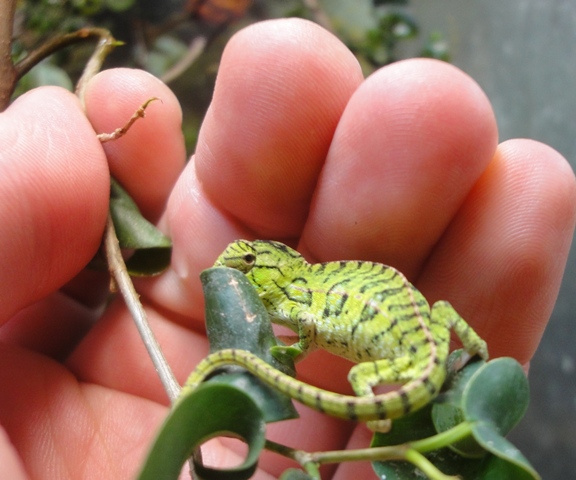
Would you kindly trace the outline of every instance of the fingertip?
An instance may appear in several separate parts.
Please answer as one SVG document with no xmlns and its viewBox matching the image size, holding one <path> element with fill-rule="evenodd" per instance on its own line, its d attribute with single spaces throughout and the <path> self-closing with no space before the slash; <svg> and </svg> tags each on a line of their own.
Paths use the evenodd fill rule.
<svg viewBox="0 0 576 480">
<path fill-rule="evenodd" d="M 122 138 L 105 143 L 104 147 L 112 175 L 128 190 L 147 218 L 157 220 L 164 209 L 166 200 L 184 165 L 186 156 L 181 126 L 182 120 L 182 113 L 178 100 L 170 89 L 154 76 L 141 70 L 119 68 L 102 71 L 90 81 L 86 90 L 85 97 L 87 116 L 98 133 L 110 133 L 123 126 L 146 101 L 156 97 L 146 108 L 144 118 L 139 118 Z"/>
<path fill-rule="evenodd" d="M 557 151 L 537 141 L 515 138 L 499 145 L 492 161 L 473 189 L 429 259 L 417 285 L 428 298 L 449 300 L 489 344 L 491 356 L 512 356 L 523 364 L 532 358 L 550 316 L 557 297 L 573 236 L 576 212 L 576 184 L 573 173 L 568 163 Z"/>
<path fill-rule="evenodd" d="M 332 34 L 310 22 L 299 19 L 283 19 L 256 23 L 238 32 L 229 42 L 222 57 L 213 99 L 202 127 L 196 153 L 196 171 L 205 191 L 215 204 L 262 236 L 287 237 L 297 235 L 302 227 L 317 178 L 326 156 L 334 130 L 350 96 L 362 80 L 362 75 L 357 61 L 350 51 Z"/>
<path fill-rule="evenodd" d="M 427 59 L 412 59 L 391 64 L 372 74 L 355 92 L 348 104 L 336 131 L 318 186 L 304 235 L 308 250 L 322 253 L 322 260 L 337 258 L 368 258 L 394 264 L 409 275 L 416 272 L 476 181 L 492 159 L 497 143 L 497 128 L 490 102 L 479 86 L 464 72 L 444 62 Z"/>
</svg>

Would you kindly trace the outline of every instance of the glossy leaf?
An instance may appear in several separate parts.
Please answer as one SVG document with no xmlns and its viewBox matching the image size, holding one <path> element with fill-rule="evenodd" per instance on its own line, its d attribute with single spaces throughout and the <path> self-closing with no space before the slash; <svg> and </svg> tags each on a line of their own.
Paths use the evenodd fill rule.
<svg viewBox="0 0 576 480">
<path fill-rule="evenodd" d="M 439 432 L 446 431 L 462 421 L 479 422 L 484 422 L 492 426 L 498 435 L 506 435 L 522 418 L 528 406 L 529 396 L 528 382 L 520 365 L 514 360 L 510 358 L 499 358 L 484 364 L 479 362 L 474 363 L 470 368 L 453 376 L 449 380 L 450 390 L 444 397 L 444 402 L 437 402 L 433 411 L 433 422 Z M 485 449 L 473 438 L 457 444 L 451 447 L 463 455 L 474 456 L 480 456 L 484 454 Z"/>
<path fill-rule="evenodd" d="M 371 446 L 387 446 L 396 445 L 432 436 L 436 431 L 443 432 L 463 422 L 469 422 L 472 432 L 469 438 L 447 448 L 442 448 L 426 455 L 430 461 L 446 475 L 459 475 L 464 479 L 534 480 L 540 478 L 520 452 L 504 437 L 523 416 L 528 403 L 528 383 L 521 367 L 514 359 L 502 358 L 488 362 L 474 361 L 456 371 L 461 352 L 454 352 L 450 357 L 448 367 L 451 372 L 445 384 L 443 393 L 430 405 L 413 414 L 394 421 L 392 432 L 385 434 L 376 434 Z M 405 461 L 373 462 L 374 469 L 379 476 L 392 480 L 422 479 L 423 474 L 416 467 Z"/>
<path fill-rule="evenodd" d="M 268 314 L 256 292 L 243 273 L 230 268 L 213 268 L 204 271 L 201 275 L 206 307 L 206 326 L 211 352 L 229 348 L 248 350 L 283 372 L 291 375 L 295 374 L 293 362 L 287 359 L 284 364 L 271 355 L 270 348 L 278 344 L 278 340 L 274 335 Z M 236 385 L 251 395 L 254 401 L 262 408 L 266 422 L 270 422 L 299 417 L 290 399 L 284 395 L 269 387 L 252 375 L 239 367 L 226 367 L 227 374 L 211 378 L 211 382 L 224 382 Z"/>
<path fill-rule="evenodd" d="M 313 480 L 315 479 L 305 472 L 305 471 L 297 469 L 288 469 L 282 473 L 278 480 Z"/>
<path fill-rule="evenodd" d="M 219 384 L 203 384 L 176 404 L 165 421 L 138 476 L 138 480 L 177 480 L 185 462 L 196 448 L 209 439 L 219 436 L 233 436 L 244 440 L 248 447 L 248 453 L 242 465 L 229 469 L 215 469 L 195 464 L 195 471 L 205 480 L 242 480 L 250 478 L 257 466 L 258 459 L 265 443 L 265 424 L 261 411 L 247 394 L 234 386 Z"/>
<path fill-rule="evenodd" d="M 170 263 L 172 245 L 170 239 L 144 218 L 135 203 L 124 189 L 112 178 L 110 202 L 110 211 L 121 248 L 135 251 L 125 263 L 130 274 L 136 276 L 160 274 Z"/>
</svg>

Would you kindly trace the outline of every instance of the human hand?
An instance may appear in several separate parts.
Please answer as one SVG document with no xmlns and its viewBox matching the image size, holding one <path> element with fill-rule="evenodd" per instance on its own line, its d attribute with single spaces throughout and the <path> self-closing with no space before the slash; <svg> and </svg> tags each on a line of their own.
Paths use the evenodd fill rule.
<svg viewBox="0 0 576 480">
<path fill-rule="evenodd" d="M 209 266 L 229 242 L 237 238 L 271 238 L 298 246 L 309 260 L 368 259 L 392 265 L 405 272 L 430 301 L 446 298 L 487 341 L 492 356 L 509 355 L 526 364 L 534 353 L 556 297 L 574 227 L 576 198 L 573 173 L 565 160 L 554 150 L 531 140 L 512 140 L 497 146 L 497 130 L 489 101 L 472 80 L 451 65 L 429 60 L 412 60 L 387 66 L 364 81 L 354 57 L 334 36 L 303 20 L 282 20 L 251 25 L 230 40 L 222 61 L 213 101 L 203 125 L 195 157 L 182 172 L 183 154 L 177 102 L 166 87 L 142 72 L 118 70 L 104 72 L 93 80 L 86 94 L 87 115 L 98 132 L 116 129 L 147 97 L 161 97 L 122 139 L 104 145 L 113 174 L 126 186 L 148 217 L 157 218 L 174 243 L 172 267 L 160 277 L 136 282 L 153 328 L 179 381 L 183 382 L 196 363 L 208 353 L 198 272 Z M 128 478 L 134 475 L 166 411 L 167 399 L 122 301 L 116 300 L 77 346 L 75 341 L 102 303 L 102 281 L 86 271 L 70 282 L 98 248 L 107 209 L 108 179 L 103 152 L 74 98 L 58 89 L 41 89 L 29 94 L 0 117 L 4 137 L 0 179 L 5 233 L 2 237 L 2 322 L 14 317 L 0 331 L 0 421 L 15 448 L 0 440 L 0 469 L 23 467 L 31 478 Z M 368 446 L 368 430 L 302 408 L 303 419 L 269 426 L 270 438 L 310 451 Z M 302 379 L 330 390 L 350 392 L 345 377 L 350 364 L 319 351 L 298 366 Z M 215 466 L 241 458 L 233 443 L 215 441 L 205 450 L 204 458 Z M 368 463 L 327 467 L 326 478 L 349 478 L 370 475 Z M 255 479 L 276 478 L 288 463 L 276 455 L 264 455 Z M 70 350 L 74 350 L 66 361 L 53 361 Z"/>
</svg>

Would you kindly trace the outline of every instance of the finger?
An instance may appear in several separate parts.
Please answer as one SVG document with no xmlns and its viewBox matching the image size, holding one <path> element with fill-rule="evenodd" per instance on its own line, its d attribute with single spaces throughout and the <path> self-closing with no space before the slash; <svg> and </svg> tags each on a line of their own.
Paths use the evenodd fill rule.
<svg viewBox="0 0 576 480">
<path fill-rule="evenodd" d="M 567 161 L 555 151 L 544 145 L 528 140 L 514 140 L 501 144 L 489 167 L 471 191 L 431 258 L 417 284 L 431 301 L 441 298 L 450 300 L 462 316 L 480 331 L 489 344 L 491 356 L 511 355 L 524 364 L 533 355 L 552 310 L 557 295 L 573 234 L 576 214 L 576 191 L 574 175 Z"/>
<path fill-rule="evenodd" d="M 260 235 L 279 238 L 293 236 L 299 233 L 305 219 L 310 199 L 338 120 L 350 96 L 362 79 L 357 61 L 339 40 L 313 23 L 297 20 L 284 20 L 259 23 L 246 28 L 231 39 L 224 52 L 212 102 L 203 124 L 195 159 L 195 171 L 207 196 L 224 211 Z"/>
<path fill-rule="evenodd" d="M 28 478 L 17 452 L 3 428 L 0 428 L 0 478 L 3 478 L 15 480 L 25 480 Z"/>
<path fill-rule="evenodd" d="M 318 175 L 342 110 L 362 77 L 355 57 L 335 37 L 312 23 L 300 20 L 279 20 L 252 25 L 235 35 L 227 46 L 221 62 L 214 97 L 201 130 L 196 155 L 181 177 L 170 199 L 165 220 L 174 244 L 171 270 L 145 287 L 147 293 L 170 310 L 189 317 L 201 318 L 203 305 L 198 273 L 211 265 L 228 242 L 241 237 L 281 238 L 296 237 L 303 223 Z"/>
<path fill-rule="evenodd" d="M 178 101 L 169 88 L 156 78 L 146 72 L 128 69 L 113 69 L 101 72 L 91 80 L 86 91 L 85 98 L 87 116 L 98 133 L 109 133 L 123 126 L 143 103 L 152 98 L 159 98 L 149 104 L 145 112 L 145 118 L 138 119 L 122 138 L 104 144 L 112 175 L 127 189 L 147 218 L 153 221 L 157 219 L 165 207 L 166 200 L 184 165 L 185 153 L 181 124 L 182 115 Z"/>
<path fill-rule="evenodd" d="M 365 259 L 382 262 L 398 268 L 410 278 L 415 279 L 424 262 L 470 190 L 490 161 L 496 147 L 497 135 L 493 112 L 486 97 L 476 83 L 458 69 L 442 62 L 419 59 L 393 64 L 376 72 L 360 86 L 350 100 L 335 133 L 317 188 L 300 244 L 300 250 L 312 260 Z M 300 371 L 308 378 L 338 378 L 339 386 L 331 385 L 341 392 L 347 383 L 344 375 L 334 375 L 338 369 L 326 355 L 313 362 L 303 362 Z"/>
<path fill-rule="evenodd" d="M 72 94 L 58 88 L 40 88 L 32 91 L 19 98 L 10 108 L 0 115 L 0 140 L 4 148 L 0 153 L 0 223 L 2 231 L 0 237 L 0 281 L 4 287 L 0 295 L 1 314 L 0 323 L 11 317 L 22 308 L 44 297 L 61 286 L 81 270 L 95 253 L 99 245 L 105 222 L 109 192 L 109 175 L 104 155 L 99 143 L 77 100 Z"/>
<path fill-rule="evenodd" d="M 166 408 L 155 403 L 93 385 L 79 384 L 75 378 L 60 365 L 44 357 L 2 344 L 0 348 L 0 384 L 11 386 L 2 391 L 0 398 L 0 421 L 19 455 L 30 478 L 45 478 L 48 464 L 51 478 L 82 478 L 94 475 L 99 478 L 133 478 L 142 462 L 151 441 L 166 414 Z"/>
<path fill-rule="evenodd" d="M 415 274 L 463 201 L 472 186 L 487 166 L 496 148 L 497 134 L 493 113 L 487 98 L 475 82 L 459 70 L 443 62 L 418 59 L 395 63 L 376 72 L 365 81 L 350 100 L 336 131 L 317 189 L 302 241 L 302 248 L 318 259 L 369 259 L 391 264 L 410 276 Z"/>
<path fill-rule="evenodd" d="M 169 401 L 132 318 L 120 299 L 111 305 L 70 356 L 65 363 L 79 380 L 100 385 L 118 391 L 145 398 L 167 405 Z M 210 352 L 205 332 L 197 333 L 178 325 L 158 312 L 144 301 L 148 322 L 178 382 L 182 385 L 196 364 Z"/>
<path fill-rule="evenodd" d="M 58 291 L 21 310 L 0 328 L 0 341 L 26 348 L 45 355 L 55 359 L 62 359 L 66 357 L 84 335 L 92 326 L 101 312 L 101 308 L 91 308 L 78 302 L 62 292 Z"/>
</svg>

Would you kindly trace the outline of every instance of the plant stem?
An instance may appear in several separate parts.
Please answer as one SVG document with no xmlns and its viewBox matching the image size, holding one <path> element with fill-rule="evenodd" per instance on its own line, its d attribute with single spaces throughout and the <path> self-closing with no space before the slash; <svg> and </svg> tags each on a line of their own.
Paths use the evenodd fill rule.
<svg viewBox="0 0 576 480">
<path fill-rule="evenodd" d="M 446 431 L 421 440 L 414 441 L 410 443 L 411 448 L 421 453 L 424 453 L 446 447 L 467 437 L 471 434 L 472 428 L 472 423 L 468 422 L 463 422 Z"/>
<path fill-rule="evenodd" d="M 435 467 L 425 456 L 413 449 L 409 449 L 406 453 L 406 457 L 405 460 L 410 462 L 425 474 L 429 479 L 434 480 L 456 480 L 461 477 L 455 476 L 450 476 L 444 474 Z"/>
<path fill-rule="evenodd" d="M 205 50 L 207 43 L 207 37 L 199 36 L 192 40 L 190 44 L 187 52 L 181 59 L 162 75 L 161 80 L 165 83 L 169 83 L 177 78 L 193 64 L 203 52 Z"/>
<path fill-rule="evenodd" d="M 0 94 L 0 112 L 4 111 L 8 106 L 17 81 L 17 72 L 12 62 L 12 58 L 11 54 L 13 25 L 16 0 L 0 0 Z"/>
<path fill-rule="evenodd" d="M 107 220 L 104 242 L 109 269 L 120 291 L 133 318 L 156 370 L 171 401 L 175 400 L 180 392 L 180 387 L 173 374 L 151 329 L 148 323 L 146 314 L 132 283 L 123 259 L 111 216 L 109 213 Z"/>
<path fill-rule="evenodd" d="M 470 435 L 473 424 L 464 422 L 451 429 L 428 438 L 400 445 L 350 450 L 340 450 L 320 452 L 307 452 L 291 448 L 278 443 L 267 440 L 265 448 L 295 461 L 302 465 L 313 478 L 321 478 L 315 476 L 313 472 L 318 472 L 318 465 L 326 463 L 339 463 L 349 461 L 384 461 L 397 460 L 408 461 L 419 469 L 432 480 L 453 480 L 458 477 L 449 476 L 444 474 L 435 467 L 423 454 L 424 453 L 446 447 Z"/>
<path fill-rule="evenodd" d="M 120 138 L 125 135 L 133 124 L 140 118 L 144 118 L 146 109 L 150 103 L 156 100 L 161 100 L 156 97 L 152 97 L 146 101 L 139 107 L 128 121 L 124 126 L 118 128 L 110 133 L 102 133 L 97 135 L 97 136 L 101 143 L 105 143 L 109 141 L 116 140 Z"/>
</svg>

